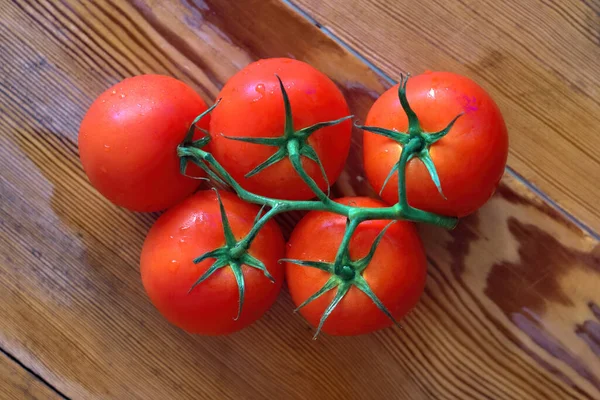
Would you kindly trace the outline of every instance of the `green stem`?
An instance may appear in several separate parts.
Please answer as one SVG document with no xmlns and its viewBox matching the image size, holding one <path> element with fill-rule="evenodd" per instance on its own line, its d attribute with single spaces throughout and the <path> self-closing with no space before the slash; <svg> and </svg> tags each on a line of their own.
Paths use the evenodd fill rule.
<svg viewBox="0 0 600 400">
<path fill-rule="evenodd" d="M 292 211 L 310 211 L 315 210 L 331 212 L 361 221 L 377 219 L 392 220 L 407 219 L 415 222 L 428 223 L 448 229 L 454 228 L 457 222 L 457 218 L 443 216 L 407 207 L 394 206 L 379 208 L 364 208 L 344 205 L 328 199 L 327 203 L 317 200 L 299 201 L 274 199 L 252 193 L 241 187 L 210 153 L 200 149 L 180 146 L 179 151 L 180 156 L 195 157 L 198 162 L 206 162 L 237 194 L 243 200 L 254 204 L 265 205 L 272 208 L 277 207 L 278 213 Z M 406 152 L 408 158 L 408 152 L 408 148 Z"/>
<path fill-rule="evenodd" d="M 399 207 L 403 210 L 410 208 L 407 201 L 406 184 L 406 168 L 410 158 L 421 150 L 423 146 L 423 142 L 420 138 L 416 137 L 410 139 L 408 143 L 403 147 L 400 159 L 398 163 L 398 201 Z"/>
<path fill-rule="evenodd" d="M 230 252 L 233 257 L 239 257 L 250 248 L 251 244 L 255 238 L 260 229 L 272 218 L 276 215 L 285 211 L 282 207 L 276 206 L 272 208 L 257 221 L 253 226 L 246 236 L 236 244 Z"/>
<path fill-rule="evenodd" d="M 342 270 L 348 258 L 348 252 L 350 241 L 354 232 L 359 225 L 360 221 L 355 219 L 354 220 L 348 219 L 348 220 L 342 241 L 338 248 L 334 263 L 334 273 L 337 275 L 342 275 Z"/>
</svg>

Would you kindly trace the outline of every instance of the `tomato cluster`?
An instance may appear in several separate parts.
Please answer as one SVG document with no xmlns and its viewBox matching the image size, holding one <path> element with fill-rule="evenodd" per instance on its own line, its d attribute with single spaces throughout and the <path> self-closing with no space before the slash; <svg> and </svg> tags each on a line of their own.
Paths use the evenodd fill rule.
<svg viewBox="0 0 600 400">
<path fill-rule="evenodd" d="M 406 315 L 414 307 L 425 287 L 427 258 L 413 221 L 452 227 L 457 218 L 476 211 L 492 195 L 504 171 L 508 149 L 508 137 L 502 115 L 491 97 L 470 79 L 449 72 L 428 72 L 402 81 L 384 93 L 373 105 L 362 128 L 365 172 L 368 180 L 385 201 L 362 197 L 330 199 L 329 188 L 341 174 L 347 158 L 353 129 L 344 95 L 328 77 L 311 66 L 297 60 L 277 58 L 254 62 L 237 73 L 225 85 L 211 109 L 189 86 L 173 78 L 148 74 L 125 79 L 98 97 L 82 120 L 78 146 L 83 167 L 94 187 L 114 204 L 136 211 L 160 211 L 166 209 L 148 233 L 141 255 L 141 280 L 151 301 L 167 320 L 188 332 L 209 335 L 228 334 L 244 328 L 261 317 L 274 303 L 285 279 L 292 299 L 305 319 L 319 330 L 334 335 L 358 335 L 381 329 Z M 291 210 L 311 211 L 296 225 L 287 244 L 273 216 Z M 228 190 L 197 190 L 203 179 Z"/>
</svg>

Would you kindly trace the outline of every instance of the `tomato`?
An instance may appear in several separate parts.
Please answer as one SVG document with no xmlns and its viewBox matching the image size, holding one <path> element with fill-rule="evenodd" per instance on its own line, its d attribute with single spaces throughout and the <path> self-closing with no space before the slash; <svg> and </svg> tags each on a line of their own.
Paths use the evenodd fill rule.
<svg viewBox="0 0 600 400">
<path fill-rule="evenodd" d="M 157 75 L 142 75 L 126 79 L 101 94 L 92 104 L 81 123 L 78 140 L 80 157 L 85 171 L 93 186 L 114 204 L 136 211 L 159 211 L 179 202 L 196 190 L 200 181 L 181 175 L 177 153 L 177 146 L 184 138 L 194 118 L 207 109 L 205 102 L 194 90 L 182 82 L 170 77 Z M 187 174 L 201 176 L 201 170 L 195 166 L 189 166 Z M 207 117 L 198 123 L 199 127 L 208 128 L 209 121 Z M 203 135 L 197 131 L 196 138 Z"/>
<path fill-rule="evenodd" d="M 212 113 L 210 127 L 211 139 L 211 152 L 217 160 L 244 188 L 254 193 L 274 198 L 304 200 L 314 197 L 313 193 L 295 171 L 288 157 L 248 178 L 244 176 L 272 156 L 279 149 L 274 146 L 236 141 L 224 136 L 253 138 L 268 137 L 280 137 L 284 134 L 285 114 L 282 94 L 276 74 L 281 78 L 289 98 L 293 115 L 293 128 L 298 130 L 320 122 L 335 120 L 349 115 L 349 110 L 343 95 L 333 82 L 325 75 L 306 63 L 291 59 L 275 58 L 255 62 L 242 69 L 227 82 L 218 97 L 222 100 Z M 319 129 L 308 138 L 308 143 L 316 152 L 324 168 L 328 180 L 331 184 L 339 177 L 348 154 L 352 127 L 349 119 L 337 125 Z M 327 187 L 318 164 L 302 156 L 303 167 L 323 191 Z"/>
<path fill-rule="evenodd" d="M 413 224 L 406 221 L 397 221 L 386 231 L 370 262 L 362 275 L 377 297 L 397 320 L 406 315 L 417 303 L 424 288 L 426 277 L 426 259 L 421 241 Z M 346 217 L 327 212 L 314 211 L 306 215 L 295 228 L 287 245 L 286 259 L 333 262 L 345 231 Z M 364 334 L 390 326 L 393 322 L 379 309 L 369 297 L 353 285 L 330 315 L 323 326 L 322 331 L 332 335 L 355 335 Z M 331 277 L 330 273 L 322 270 L 286 262 L 286 278 L 293 303 L 299 305 L 324 286 L 325 282 Z M 390 221 L 373 220 L 360 223 L 350 241 L 349 252 L 351 260 L 358 260 L 368 253 L 374 240 Z M 332 289 L 299 310 L 302 315 L 312 326 L 317 326 L 325 310 L 333 299 L 337 289 Z M 369 198 L 359 197 L 336 200 L 341 203 L 370 208 L 383 207 L 384 203 Z"/>
<path fill-rule="evenodd" d="M 486 91 L 468 78 L 450 72 L 428 72 L 409 79 L 406 87 L 408 102 L 416 114 L 424 131 L 435 132 L 444 129 L 454 117 L 464 112 L 446 136 L 431 146 L 430 155 L 436 167 L 445 199 L 440 195 L 425 166 L 419 159 L 413 158 L 406 167 L 406 188 L 408 203 L 413 207 L 444 215 L 460 217 L 471 213 L 479 208 L 492 196 L 503 174 L 508 155 L 508 138 L 506 126 L 499 108 Z M 364 131 L 364 164 L 367 178 L 373 187 L 379 191 L 392 167 L 399 159 L 403 147 L 393 140 Z M 388 90 L 377 100 L 369 111 L 365 125 L 406 132 L 408 126 L 407 117 L 400 104 L 397 85 Z M 382 194 L 383 199 L 391 205 L 398 201 L 398 181 L 396 174 L 387 184 Z"/>
<path fill-rule="evenodd" d="M 277 262 L 283 257 L 285 244 L 280 229 L 274 221 L 269 221 L 258 233 L 249 250 L 249 254 L 262 261 L 273 278 L 273 283 L 259 270 L 243 264 L 242 271 L 245 283 L 244 301 L 241 315 L 235 320 L 238 311 L 239 291 L 232 269 L 228 266 L 218 269 L 203 282 L 188 291 L 201 276 L 216 261 L 209 258 L 195 265 L 193 259 L 205 253 L 223 246 L 225 242 L 218 201 L 213 191 L 200 191 L 163 214 L 152 227 L 144 243 L 141 258 L 141 273 L 143 285 L 151 301 L 162 315 L 173 324 L 191 333 L 210 335 L 228 334 L 240 330 L 257 320 L 271 307 L 281 289 L 283 278 L 283 266 Z M 248 233 L 259 210 L 256 206 L 244 202 L 232 193 L 222 192 L 221 196 L 232 231 L 237 240 L 241 239 Z"/>
</svg>

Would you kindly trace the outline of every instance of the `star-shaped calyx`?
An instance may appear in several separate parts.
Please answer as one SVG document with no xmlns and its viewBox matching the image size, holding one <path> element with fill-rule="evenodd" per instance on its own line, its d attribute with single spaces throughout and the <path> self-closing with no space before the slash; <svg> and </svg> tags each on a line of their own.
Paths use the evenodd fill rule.
<svg viewBox="0 0 600 400">
<path fill-rule="evenodd" d="M 418 141 L 420 144 L 416 147 L 416 151 L 409 156 L 408 160 L 415 157 L 422 161 L 429 173 L 431 178 L 442 197 L 446 198 L 443 192 L 438 174 L 435 166 L 430 154 L 430 147 L 449 133 L 455 123 L 463 114 L 462 112 L 452 119 L 445 128 L 437 132 L 426 132 L 421 128 L 419 120 L 417 116 L 410 106 L 406 94 L 406 86 L 410 75 L 401 75 L 401 78 L 398 90 L 398 96 L 402 107 L 408 118 L 409 127 L 407 132 L 400 132 L 379 127 L 356 125 L 356 127 L 388 138 L 395 141 L 404 147 L 411 141 L 413 142 Z M 392 168 L 386 178 L 379 193 L 381 195 L 390 178 L 399 170 L 400 164 L 400 159 Z"/>
<path fill-rule="evenodd" d="M 397 324 L 393 316 L 390 312 L 374 293 L 363 276 L 364 272 L 370 263 L 381 240 L 387 230 L 395 221 L 390 222 L 378 235 L 373 242 L 369 251 L 363 258 L 356 260 L 351 260 L 348 249 L 349 239 L 353 229 L 348 227 L 350 223 L 348 219 L 346 230 L 347 232 L 333 263 L 316 261 L 312 261 L 293 259 L 282 259 L 281 262 L 287 262 L 302 266 L 319 269 L 327 272 L 332 275 L 326 282 L 323 287 L 316 292 L 297 307 L 295 311 L 297 311 L 329 291 L 335 289 L 336 291 L 334 298 L 325 310 L 321 318 L 313 339 L 317 338 L 325 322 L 332 312 L 338 305 L 353 286 L 357 288 L 369 297 L 380 310 L 395 323 Z"/>
<path fill-rule="evenodd" d="M 317 164 L 324 180 L 327 186 L 327 195 L 329 195 L 330 185 L 325 170 L 317 153 L 308 141 L 309 137 L 319 129 L 335 125 L 352 118 L 352 115 L 335 120 L 317 123 L 311 126 L 296 130 L 294 130 L 291 104 L 283 83 L 279 76 L 276 75 L 282 94 L 285 114 L 284 131 L 280 137 L 238 137 L 224 136 L 225 138 L 249 143 L 258 144 L 276 147 L 276 152 L 245 175 L 246 178 L 250 177 L 257 174 L 263 170 L 288 157 L 295 170 L 304 177 L 305 173 L 301 163 L 301 157 L 303 156 L 311 160 Z"/>
<path fill-rule="evenodd" d="M 224 232 L 225 244 L 221 247 L 208 252 L 194 259 L 193 262 L 197 264 L 207 259 L 211 258 L 215 260 L 211 267 L 202 274 L 192 286 L 188 292 L 192 292 L 196 286 L 200 284 L 210 277 L 214 272 L 222 268 L 227 267 L 231 268 L 236 280 L 239 292 L 239 305 L 236 320 L 240 317 L 243 306 L 245 289 L 245 285 L 242 267 L 244 265 L 260 270 L 270 280 L 274 283 L 274 279 L 267 269 L 263 262 L 249 254 L 246 244 L 249 241 L 237 241 L 233 233 L 225 210 L 220 196 L 217 190 L 213 189 L 216 194 L 220 209 L 220 213 Z M 256 219 L 258 219 L 263 211 L 262 207 Z"/>
</svg>

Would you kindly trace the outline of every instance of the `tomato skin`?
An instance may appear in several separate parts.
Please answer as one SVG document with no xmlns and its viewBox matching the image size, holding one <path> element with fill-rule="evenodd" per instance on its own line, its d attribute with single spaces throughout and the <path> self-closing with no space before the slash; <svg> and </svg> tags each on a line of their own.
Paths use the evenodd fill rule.
<svg viewBox="0 0 600 400">
<path fill-rule="evenodd" d="M 85 171 L 92 184 L 99 192 L 113 203 L 134 211 L 159 211 L 179 202 L 196 190 L 200 181 L 181 175 L 179 171 L 179 160 L 176 149 L 185 136 L 192 121 L 208 107 L 194 90 L 182 82 L 171 77 L 158 75 L 140 75 L 123 80 L 103 93 L 93 102 L 81 123 L 78 140 L 80 157 Z M 189 166 L 187 173 L 193 176 L 202 176 L 201 170 L 195 166 Z M 197 126 L 207 129 L 210 120 L 207 116 Z M 197 132 L 195 138 L 201 137 L 203 133 Z"/>
<path fill-rule="evenodd" d="M 506 126 L 498 106 L 482 88 L 468 78 L 450 72 L 428 72 L 408 79 L 407 88 L 407 97 L 410 105 L 417 115 L 424 131 L 434 132 L 444 129 L 453 118 L 460 113 L 464 113 L 445 137 L 431 146 L 430 153 L 438 172 L 442 188 L 447 201 L 439 194 L 424 164 L 418 159 L 411 160 L 407 166 L 407 196 L 409 204 L 417 208 L 444 215 L 461 217 L 476 211 L 492 196 L 504 172 L 508 153 L 508 136 Z M 372 186 L 379 192 L 387 175 L 400 156 L 401 146 L 392 140 L 364 131 L 363 142 L 364 165 L 367 177 Z M 368 114 L 365 125 L 379 127 L 406 132 L 408 125 L 407 118 L 401 107 L 398 97 L 398 84 L 384 93 L 374 104 Z M 395 204 L 398 200 L 398 181 L 395 175 L 385 187 L 381 197 L 388 203 Z"/>
<path fill-rule="evenodd" d="M 242 69 L 227 82 L 218 97 L 223 99 L 213 112 L 210 125 L 212 154 L 243 187 L 252 192 L 274 198 L 304 200 L 314 197 L 313 193 L 297 174 L 287 158 L 249 178 L 243 176 L 275 153 L 276 147 L 241 142 L 228 139 L 222 136 L 267 137 L 278 137 L 283 134 L 285 117 L 282 94 L 275 73 L 282 79 L 292 107 L 294 129 L 299 129 L 321 122 L 338 119 L 350 115 L 347 103 L 337 86 L 325 75 L 308 64 L 291 59 L 275 58 L 255 62 Z M 331 185 L 337 179 L 343 168 L 349 151 L 352 126 L 350 121 L 345 121 L 337 125 L 318 130 L 308 140 L 319 156 Z M 323 190 L 327 187 L 315 162 L 302 158 L 304 168 Z"/>
<path fill-rule="evenodd" d="M 209 190 L 198 192 L 162 215 L 150 230 L 143 247 L 141 258 L 141 274 L 144 287 L 151 301 L 163 316 L 173 324 L 191 333 L 207 335 L 220 335 L 232 333 L 249 325 L 261 317 L 275 301 L 281 288 L 284 274 L 282 265 L 277 262 L 283 257 L 285 243 L 281 232 L 275 221 L 270 221 L 260 230 L 250 248 L 250 254 L 262 261 L 275 280 L 273 284 L 260 270 L 246 266 L 242 267 L 245 280 L 245 293 L 243 309 L 239 319 L 234 321 L 238 311 L 239 292 L 233 272 L 228 266 L 218 270 L 188 294 L 189 290 L 201 275 L 214 263 L 214 259 L 209 259 L 197 264 L 192 263 L 194 258 L 224 245 L 225 241 L 218 203 L 215 192 Z M 259 210 L 256 206 L 244 202 L 230 192 L 220 192 L 232 230 L 237 240 L 241 239 L 251 228 L 254 219 Z"/>
<path fill-rule="evenodd" d="M 426 277 L 426 259 L 422 244 L 414 225 L 406 221 L 396 221 L 387 231 L 381 241 L 371 262 L 362 275 L 373 291 L 397 320 L 406 315 L 417 303 L 424 288 Z M 286 258 L 305 260 L 333 262 L 345 230 L 345 217 L 327 212 L 313 211 L 306 215 L 295 228 L 287 245 Z M 321 330 L 329 335 L 357 335 L 369 333 L 392 325 L 392 321 L 362 292 L 353 286 L 331 314 Z M 286 263 L 286 278 L 290 294 L 295 305 L 299 305 L 322 287 L 331 275 L 327 272 L 318 269 Z M 359 225 L 350 242 L 350 256 L 354 260 L 364 257 L 368 252 L 375 238 L 389 222 L 381 220 L 365 221 Z M 318 326 L 321 316 L 334 297 L 336 289 L 332 289 L 300 310 L 301 315 L 314 327 Z M 385 206 L 382 202 L 364 197 L 338 199 L 337 201 L 346 204 L 374 208 Z"/>
</svg>

